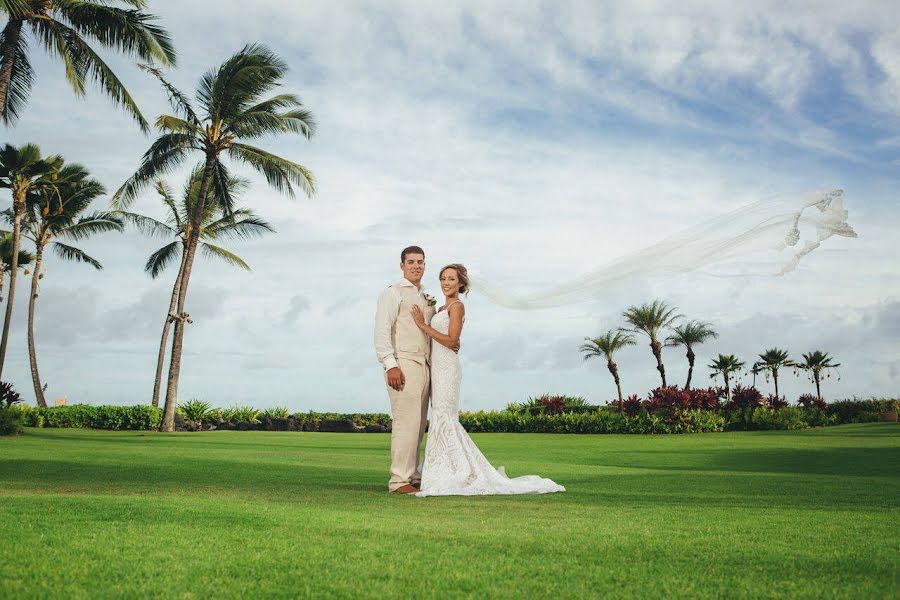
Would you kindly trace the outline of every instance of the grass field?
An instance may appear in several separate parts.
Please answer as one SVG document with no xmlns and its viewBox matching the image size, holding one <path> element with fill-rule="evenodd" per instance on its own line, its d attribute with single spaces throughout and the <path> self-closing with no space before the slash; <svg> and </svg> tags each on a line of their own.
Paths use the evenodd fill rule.
<svg viewBox="0 0 900 600">
<path fill-rule="evenodd" d="M 473 436 L 494 464 L 504 464 L 511 475 L 534 473 L 549 476 L 568 487 L 568 493 L 545 496 L 419 499 L 386 494 L 389 435 L 252 432 L 177 434 L 42 429 L 14 438 L 0 438 L 0 594 L 4 597 L 434 597 L 732 597 L 897 598 L 900 561 L 900 428 L 895 424 L 870 424 L 791 432 L 761 432 L 660 436 L 484 434 Z"/>
</svg>

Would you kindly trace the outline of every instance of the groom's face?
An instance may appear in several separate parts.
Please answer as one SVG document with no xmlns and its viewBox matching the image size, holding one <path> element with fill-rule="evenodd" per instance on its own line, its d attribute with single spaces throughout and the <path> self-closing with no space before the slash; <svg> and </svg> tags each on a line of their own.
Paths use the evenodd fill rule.
<svg viewBox="0 0 900 600">
<path fill-rule="evenodd" d="M 401 268 L 405 278 L 412 283 L 418 285 L 423 277 L 425 269 L 425 259 L 424 255 L 411 253 L 406 255 L 401 265 Z"/>
</svg>

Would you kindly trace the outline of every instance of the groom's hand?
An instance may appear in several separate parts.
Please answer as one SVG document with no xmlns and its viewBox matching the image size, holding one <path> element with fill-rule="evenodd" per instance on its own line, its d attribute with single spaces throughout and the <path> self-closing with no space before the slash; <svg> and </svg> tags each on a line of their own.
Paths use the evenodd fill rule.
<svg viewBox="0 0 900 600">
<path fill-rule="evenodd" d="M 405 377 L 399 367 L 395 367 L 387 370 L 387 379 L 388 385 L 397 391 L 401 391 L 405 384 Z"/>
<path fill-rule="evenodd" d="M 456 341 L 451 348 L 455 353 L 458 353 L 460 349 L 460 342 L 458 341 Z"/>
</svg>

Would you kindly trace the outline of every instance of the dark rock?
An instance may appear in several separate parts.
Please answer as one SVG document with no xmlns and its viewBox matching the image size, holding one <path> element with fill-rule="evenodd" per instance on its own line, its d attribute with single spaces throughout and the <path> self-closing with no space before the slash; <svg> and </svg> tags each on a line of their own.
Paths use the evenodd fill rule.
<svg viewBox="0 0 900 600">
<path fill-rule="evenodd" d="M 205 432 L 206 431 L 212 431 L 217 429 L 217 425 L 210 423 L 206 423 L 204 427 Z"/>
<path fill-rule="evenodd" d="M 391 433 L 392 431 L 392 421 L 391 419 L 385 426 L 385 430 L 387 433 Z"/>
<path fill-rule="evenodd" d="M 291 416 L 287 418 L 288 424 L 288 431 L 302 431 L 302 424 L 295 416 Z"/>
<path fill-rule="evenodd" d="M 309 420 L 302 423 L 302 431 L 309 432 L 315 432 L 320 431 L 320 421 L 316 420 Z"/>
<path fill-rule="evenodd" d="M 185 427 L 185 420 L 180 412 L 176 411 L 174 417 L 174 425 L 176 429 Z"/>
<path fill-rule="evenodd" d="M 245 431 L 257 429 L 257 425 L 248 421 L 241 421 L 236 424 L 236 429 L 240 431 Z"/>
<path fill-rule="evenodd" d="M 224 421 L 218 424 L 217 428 L 220 430 L 235 430 L 236 428 L 235 424 L 230 422 Z"/>
<path fill-rule="evenodd" d="M 269 431 L 289 431 L 289 418 L 265 418 L 263 424 L 263 429 Z"/>
<path fill-rule="evenodd" d="M 326 432 L 340 432 L 344 433 L 357 431 L 357 427 L 352 420 L 346 419 L 324 419 L 320 421 L 319 431 Z"/>
<path fill-rule="evenodd" d="M 385 426 L 379 425 L 368 425 L 364 427 L 364 433 L 385 433 L 387 430 Z"/>
</svg>

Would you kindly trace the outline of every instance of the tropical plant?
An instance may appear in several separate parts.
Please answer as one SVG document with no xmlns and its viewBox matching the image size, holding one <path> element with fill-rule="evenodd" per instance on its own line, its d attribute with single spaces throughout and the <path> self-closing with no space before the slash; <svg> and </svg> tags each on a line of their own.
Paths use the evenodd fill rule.
<svg viewBox="0 0 900 600">
<path fill-rule="evenodd" d="M 696 356 L 693 350 L 693 346 L 702 343 L 711 338 L 717 338 L 718 334 L 714 331 L 709 323 L 694 320 L 672 327 L 672 334 L 666 340 L 666 346 L 678 346 L 683 345 L 686 349 L 686 354 L 689 364 L 689 369 L 684 390 L 690 389 L 694 365 Z"/>
<path fill-rule="evenodd" d="M 665 302 L 656 299 L 652 303 L 629 307 L 623 314 L 626 321 L 633 327 L 633 331 L 643 332 L 650 338 L 650 347 L 655 358 L 662 382 L 662 387 L 667 387 L 666 381 L 665 370 L 662 359 L 662 344 L 658 338 L 661 330 L 672 326 L 674 322 L 683 316 L 676 313 L 677 308 L 668 306 Z"/>
<path fill-rule="evenodd" d="M 0 120 L 8 125 L 19 117 L 29 96 L 34 76 L 29 55 L 28 33 L 42 44 L 51 56 L 60 60 L 65 67 L 66 78 L 76 95 L 84 96 L 87 78 L 91 79 L 117 104 L 129 112 L 145 132 L 148 127 L 135 102 L 118 77 L 87 42 L 86 38 L 140 60 L 170 65 L 175 64 L 175 53 L 167 32 L 154 23 L 154 17 L 140 10 L 146 6 L 146 0 L 0 0 L 0 14 L 5 14 L 8 20 L 0 35 Z"/>
<path fill-rule="evenodd" d="M 39 147 L 33 144 L 27 144 L 18 148 L 7 143 L 0 151 L 0 189 L 10 189 L 12 196 L 12 208 L 10 219 L 13 225 L 9 267 L 10 281 L 2 334 L 0 338 L 0 377 L 4 366 L 15 296 L 19 254 L 20 250 L 22 221 L 26 212 L 26 202 L 29 195 L 47 189 L 53 189 L 64 182 L 59 176 L 59 170 L 63 164 L 63 159 L 58 155 L 42 158 Z"/>
<path fill-rule="evenodd" d="M 774 384 L 776 398 L 780 397 L 779 390 L 779 382 L 778 378 L 780 369 L 785 368 L 794 367 L 795 363 L 790 359 L 787 351 L 777 348 L 772 348 L 759 355 L 759 358 L 753 366 L 754 375 L 760 371 L 765 372 L 767 381 L 770 373 L 771 374 Z"/>
<path fill-rule="evenodd" d="M 259 421 L 260 411 L 250 406 L 235 405 L 235 406 L 222 410 L 221 414 L 224 421 L 239 422 L 244 421 L 252 423 L 258 423 Z"/>
<path fill-rule="evenodd" d="M 103 268 L 101 264 L 82 250 L 58 240 L 80 241 L 97 234 L 113 231 L 123 231 L 122 221 L 114 214 L 101 212 L 83 214 L 95 199 L 106 192 L 98 181 L 89 178 L 89 172 L 79 164 L 69 164 L 59 168 L 59 178 L 63 183 L 54 187 L 37 190 L 28 199 L 24 224 L 24 237 L 32 241 L 35 248 L 35 260 L 31 278 L 31 292 L 29 300 L 27 330 L 29 358 L 37 406 L 45 407 L 46 403 L 39 374 L 34 334 L 34 321 L 40 280 L 44 278 L 43 261 L 46 248 L 51 248 L 58 257 L 64 260 L 85 263 L 99 270 Z"/>
<path fill-rule="evenodd" d="M 14 387 L 11 383 L 0 381 L 0 406 L 11 406 L 16 403 L 21 402 L 21 397 L 19 393 L 15 391 Z"/>
<path fill-rule="evenodd" d="M 803 354 L 803 362 L 796 365 L 799 369 L 805 370 L 809 374 L 811 381 L 815 381 L 817 397 L 821 403 L 823 400 L 820 387 L 822 374 L 826 373 L 827 378 L 831 376 L 826 372 L 831 369 L 835 369 L 841 365 L 832 362 L 833 358 L 818 350 Z"/>
<path fill-rule="evenodd" d="M 11 270 L 12 262 L 13 237 L 12 232 L 0 230 L 0 301 L 3 301 L 3 287 L 6 274 Z M 17 269 L 25 270 L 33 261 L 35 257 L 26 250 L 20 248 L 17 258 Z"/>
<path fill-rule="evenodd" d="M 579 349 L 584 355 L 584 361 L 594 357 L 601 357 L 606 359 L 608 369 L 614 379 L 617 389 L 619 411 L 623 411 L 623 399 L 618 368 L 614 358 L 616 352 L 630 345 L 636 345 L 634 338 L 629 332 L 610 330 L 603 335 L 596 338 L 585 338 L 585 342 Z"/>
<path fill-rule="evenodd" d="M 260 417 L 264 419 L 274 419 L 278 418 L 281 419 L 288 418 L 291 414 L 289 408 L 280 406 L 278 407 L 272 407 L 264 409 L 260 414 Z"/>
<path fill-rule="evenodd" d="M 715 379 L 719 374 L 723 377 L 726 395 L 726 402 L 731 403 L 731 392 L 730 383 L 732 374 L 737 372 L 744 368 L 745 363 L 739 360 L 733 355 L 729 355 L 719 354 L 708 366 L 712 371 L 710 378 Z"/>
<path fill-rule="evenodd" d="M 811 394 L 801 394 L 798 399 L 798 405 L 799 405 L 807 409 L 825 410 L 827 408 L 827 404 L 818 396 Z"/>
<path fill-rule="evenodd" d="M 155 182 L 155 189 L 166 207 L 167 213 L 165 221 L 160 221 L 147 216 L 125 211 L 119 212 L 127 222 L 134 225 L 142 232 L 174 238 L 174 240 L 154 252 L 145 265 L 145 271 L 153 278 L 159 276 L 180 254 L 179 264 L 162 333 L 158 355 L 151 405 L 158 406 L 166 348 L 171 325 L 176 319 L 175 313 L 177 306 L 193 210 L 197 204 L 202 175 L 201 169 L 195 169 L 184 186 L 181 196 L 177 198 L 163 180 Z M 206 257 L 220 259 L 230 264 L 249 271 L 250 267 L 243 259 L 226 249 L 211 242 L 219 239 L 250 238 L 274 231 L 269 224 L 256 216 L 250 209 L 236 208 L 227 216 L 220 211 L 224 199 L 211 197 L 218 188 L 210 187 L 200 220 L 200 250 Z M 247 186 L 246 181 L 232 176 L 225 186 L 235 200 Z"/>
<path fill-rule="evenodd" d="M 21 398 L 10 383 L 0 381 L 0 435 L 16 435 L 22 432 L 23 418 L 23 414 L 14 408 L 14 404 L 21 402 Z"/>
<path fill-rule="evenodd" d="M 212 411 L 212 405 L 208 402 L 197 399 L 192 399 L 178 406 L 178 410 L 181 412 L 185 419 L 202 423 L 202 422 L 210 420 L 210 414 Z"/>
<path fill-rule="evenodd" d="M 203 111 L 202 116 L 196 112 L 185 95 L 165 80 L 156 68 L 146 67 L 163 85 L 178 116 L 163 115 L 155 122 L 161 134 L 144 155 L 140 166 L 114 196 L 118 208 L 125 209 L 145 185 L 178 166 L 194 151 L 199 152 L 203 158 L 197 205 L 191 215 L 176 310 L 162 431 L 171 431 L 174 426 L 174 408 L 176 402 L 186 316 L 184 308 L 205 205 L 208 198 L 217 198 L 226 217 L 233 212 L 233 199 L 227 183 L 232 179 L 222 158 L 223 153 L 263 174 L 270 186 L 293 197 L 295 185 L 310 196 L 314 191 L 314 177 L 305 167 L 242 141 L 274 134 L 295 133 L 310 138 L 315 128 L 311 116 L 295 95 L 281 94 L 262 100 L 262 96 L 279 85 L 287 70 L 286 64 L 264 46 L 252 44 L 246 46 L 218 67 L 203 75 L 197 93 L 197 100 Z"/>
</svg>

